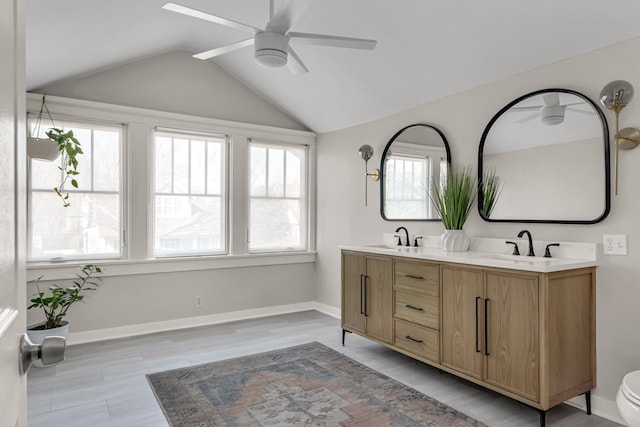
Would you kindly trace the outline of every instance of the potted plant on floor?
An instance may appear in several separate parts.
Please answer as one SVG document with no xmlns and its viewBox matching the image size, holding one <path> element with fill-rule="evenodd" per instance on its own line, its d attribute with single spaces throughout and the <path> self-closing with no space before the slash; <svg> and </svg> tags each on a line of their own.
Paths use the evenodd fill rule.
<svg viewBox="0 0 640 427">
<path fill-rule="evenodd" d="M 99 285 L 96 280 L 101 280 L 101 277 L 95 277 L 95 273 L 102 273 L 101 267 L 91 264 L 87 264 L 80 267 L 80 273 L 76 273 L 77 279 L 73 281 L 71 285 L 64 287 L 57 284 L 54 284 L 49 287 L 50 294 L 47 294 L 38 287 L 38 292 L 31 297 L 28 309 L 42 309 L 45 316 L 45 321 L 27 326 L 27 335 L 34 344 L 41 344 L 44 339 L 48 336 L 60 336 L 67 337 L 69 328 L 69 321 L 63 320 L 72 304 L 79 301 L 83 301 L 85 297 L 85 292 L 96 290 Z M 33 365 L 38 367 L 38 361 Z M 41 277 L 36 280 L 38 282 L 43 278 Z"/>
<path fill-rule="evenodd" d="M 448 171 L 446 182 L 441 185 L 439 182 L 433 182 L 430 197 L 435 208 L 443 223 L 445 230 L 442 236 L 443 249 L 446 251 L 464 251 L 468 250 L 470 240 L 464 231 L 463 227 L 470 213 L 477 194 L 475 180 L 470 166 L 466 166 L 462 168 Z"/>
</svg>

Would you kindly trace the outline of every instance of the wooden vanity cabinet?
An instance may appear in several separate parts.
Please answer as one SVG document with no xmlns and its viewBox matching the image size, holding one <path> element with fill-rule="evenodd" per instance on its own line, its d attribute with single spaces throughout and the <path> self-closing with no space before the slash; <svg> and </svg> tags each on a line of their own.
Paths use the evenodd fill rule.
<svg viewBox="0 0 640 427">
<path fill-rule="evenodd" d="M 392 258 L 388 257 L 351 252 L 342 252 L 342 329 L 354 332 L 358 332 L 377 341 L 390 344 L 393 340 L 392 293 Z"/>
<path fill-rule="evenodd" d="M 525 403 L 540 410 L 542 425 L 545 411 L 573 397 L 586 393 L 589 413 L 589 393 L 596 385 L 595 322 L 595 267 L 545 273 L 458 264 L 392 256 L 388 257 L 362 253 L 343 251 L 342 324 L 344 330 L 355 332 L 451 373 Z"/>
</svg>

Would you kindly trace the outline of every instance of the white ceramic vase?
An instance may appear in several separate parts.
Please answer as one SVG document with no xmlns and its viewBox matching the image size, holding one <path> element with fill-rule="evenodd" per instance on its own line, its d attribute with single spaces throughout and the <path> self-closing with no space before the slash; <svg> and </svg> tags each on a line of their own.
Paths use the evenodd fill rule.
<svg viewBox="0 0 640 427">
<path fill-rule="evenodd" d="M 44 322 L 34 324 L 27 326 L 27 330 L 26 332 L 29 338 L 33 344 L 41 345 L 46 337 L 55 336 L 62 336 L 66 340 L 68 336 L 69 326 L 69 321 L 62 321 L 59 327 L 50 329 L 32 329 L 41 326 Z M 39 359 L 31 365 L 38 368 L 44 367 Z"/>
<path fill-rule="evenodd" d="M 470 239 L 463 230 L 445 230 L 441 237 L 442 242 L 442 246 L 445 251 L 454 252 L 463 252 L 468 250 Z"/>
</svg>

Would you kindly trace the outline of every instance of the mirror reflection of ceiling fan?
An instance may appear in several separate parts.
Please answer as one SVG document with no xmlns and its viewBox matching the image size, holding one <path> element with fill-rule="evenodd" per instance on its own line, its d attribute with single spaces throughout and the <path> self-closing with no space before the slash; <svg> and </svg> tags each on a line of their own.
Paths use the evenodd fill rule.
<svg viewBox="0 0 640 427">
<path fill-rule="evenodd" d="M 289 0 L 276 11 L 274 7 L 274 0 L 270 0 L 270 19 L 264 30 L 174 3 L 167 3 L 162 7 L 164 9 L 251 33 L 253 37 L 228 45 L 192 55 L 199 59 L 206 60 L 245 47 L 254 45 L 256 61 L 262 65 L 274 68 L 287 65 L 291 72 L 296 74 L 308 72 L 307 68 L 290 45 L 290 41 L 301 44 L 369 50 L 373 50 L 378 42 L 374 40 L 294 32 L 290 31 L 292 24 L 303 14 L 310 4 L 310 0 Z"/>
<path fill-rule="evenodd" d="M 584 101 L 565 104 L 560 104 L 560 100 L 559 93 L 549 93 L 542 96 L 544 105 L 516 107 L 511 108 L 511 111 L 519 112 L 526 111 L 536 111 L 533 113 L 515 122 L 518 123 L 523 123 L 531 121 L 537 118 L 540 118 L 541 122 L 547 125 L 556 125 L 562 123 L 564 120 L 566 111 L 568 110 L 580 114 L 587 114 L 592 115 L 594 112 L 571 107 L 576 105 L 585 104 Z"/>
</svg>

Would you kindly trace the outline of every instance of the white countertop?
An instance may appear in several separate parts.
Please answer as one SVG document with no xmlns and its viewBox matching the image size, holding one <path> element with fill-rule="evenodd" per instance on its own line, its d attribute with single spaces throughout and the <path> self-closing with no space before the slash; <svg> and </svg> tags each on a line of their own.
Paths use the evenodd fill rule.
<svg viewBox="0 0 640 427">
<path fill-rule="evenodd" d="M 596 245 L 589 243 L 562 242 L 560 247 L 564 250 L 564 256 L 560 257 L 545 258 L 541 256 L 531 257 L 525 255 L 515 256 L 504 252 L 470 250 L 465 252 L 447 252 L 437 247 L 412 247 L 383 244 L 377 245 L 341 245 L 339 249 L 384 255 L 463 264 L 478 266 L 483 266 L 544 273 L 561 271 L 587 267 L 597 266 Z M 504 246 L 504 239 L 476 239 L 476 242 L 471 245 L 470 249 L 496 246 L 493 241 L 497 241 Z"/>
</svg>

